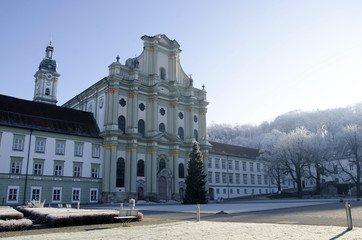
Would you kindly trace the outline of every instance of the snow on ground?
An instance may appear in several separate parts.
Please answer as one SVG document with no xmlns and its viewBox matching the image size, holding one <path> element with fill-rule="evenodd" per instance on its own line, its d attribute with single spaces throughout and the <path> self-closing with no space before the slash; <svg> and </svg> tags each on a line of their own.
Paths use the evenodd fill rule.
<svg viewBox="0 0 362 240">
<path fill-rule="evenodd" d="M 243 223 L 213 222 L 203 221 L 197 222 L 190 221 L 186 222 L 180 222 L 156 225 L 121 227 L 109 229 L 75 232 L 69 232 L 37 235 L 33 235 L 5 238 L 15 240 L 38 240 L 59 239 L 63 240 L 86 239 L 86 238 L 107 240 L 114 239 L 162 239 L 166 240 L 171 239 L 190 239 L 194 240 L 205 239 L 272 239 L 296 239 L 300 240 L 307 239 L 316 239 L 321 240 L 328 239 L 349 240 L 362 239 L 362 228 L 356 228 L 347 232 L 345 227 L 325 226 L 290 225 L 286 224 L 265 224 Z"/>
</svg>

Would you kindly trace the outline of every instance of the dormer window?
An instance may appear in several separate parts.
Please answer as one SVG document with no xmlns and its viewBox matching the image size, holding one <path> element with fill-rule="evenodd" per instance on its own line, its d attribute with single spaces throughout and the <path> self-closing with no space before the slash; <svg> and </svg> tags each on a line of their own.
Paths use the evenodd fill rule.
<svg viewBox="0 0 362 240">
<path fill-rule="evenodd" d="M 162 66 L 160 69 L 160 78 L 163 80 L 165 80 L 166 76 L 166 71 Z"/>
</svg>

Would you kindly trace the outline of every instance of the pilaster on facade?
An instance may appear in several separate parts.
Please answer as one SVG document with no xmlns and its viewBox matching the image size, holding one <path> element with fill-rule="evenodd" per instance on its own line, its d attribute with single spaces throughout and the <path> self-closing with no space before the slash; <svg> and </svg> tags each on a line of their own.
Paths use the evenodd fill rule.
<svg viewBox="0 0 362 240">
<path fill-rule="evenodd" d="M 147 127 L 148 131 L 147 130 L 146 136 L 152 136 L 156 135 L 159 131 L 158 130 L 158 99 L 157 95 L 153 95 L 153 96 L 148 98 L 148 107 L 146 123 L 147 123 Z"/>
<path fill-rule="evenodd" d="M 128 93 L 128 105 L 129 107 L 127 109 L 126 128 L 126 133 L 129 134 L 137 134 L 138 132 L 138 93 L 137 91 L 133 91 Z"/>
<path fill-rule="evenodd" d="M 191 143 L 195 140 L 194 135 L 194 126 L 193 122 L 194 110 L 195 110 L 193 106 L 189 106 L 187 107 L 186 108 L 186 114 L 185 118 L 186 122 L 185 129 L 186 133 L 185 140 L 187 143 Z"/>
<path fill-rule="evenodd" d="M 177 131 L 178 127 L 177 123 L 178 113 L 178 108 L 179 104 L 176 102 L 174 101 L 169 104 L 170 114 L 168 116 L 168 132 L 169 132 L 174 135 L 177 135 Z"/>
</svg>

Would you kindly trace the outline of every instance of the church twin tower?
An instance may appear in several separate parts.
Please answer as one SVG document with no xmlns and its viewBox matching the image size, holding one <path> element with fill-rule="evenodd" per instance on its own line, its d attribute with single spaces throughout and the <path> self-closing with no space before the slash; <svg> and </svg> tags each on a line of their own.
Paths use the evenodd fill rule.
<svg viewBox="0 0 362 240">
<path fill-rule="evenodd" d="M 35 73 L 34 77 L 35 77 L 34 101 L 39 102 L 47 103 L 56 105 L 57 101 L 57 87 L 58 79 L 60 75 L 57 71 L 57 67 L 56 62 L 53 58 L 54 47 L 52 46 L 50 41 L 50 44 L 46 47 L 46 51 L 45 58 L 41 62 L 39 66 L 39 70 Z"/>
</svg>

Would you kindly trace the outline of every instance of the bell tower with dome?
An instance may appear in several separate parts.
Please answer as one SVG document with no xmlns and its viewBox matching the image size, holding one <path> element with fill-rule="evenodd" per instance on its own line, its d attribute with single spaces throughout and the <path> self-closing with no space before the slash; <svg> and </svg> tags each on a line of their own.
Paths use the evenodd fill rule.
<svg viewBox="0 0 362 240">
<path fill-rule="evenodd" d="M 58 79 L 60 75 L 57 71 L 57 67 L 56 62 L 53 58 L 54 48 L 50 40 L 50 44 L 46 47 L 46 51 L 45 58 L 41 62 L 39 66 L 39 70 L 34 75 L 35 79 L 35 83 L 34 96 L 33 100 L 37 102 L 42 102 L 51 104 L 55 105 L 57 102 L 57 87 Z"/>
</svg>

